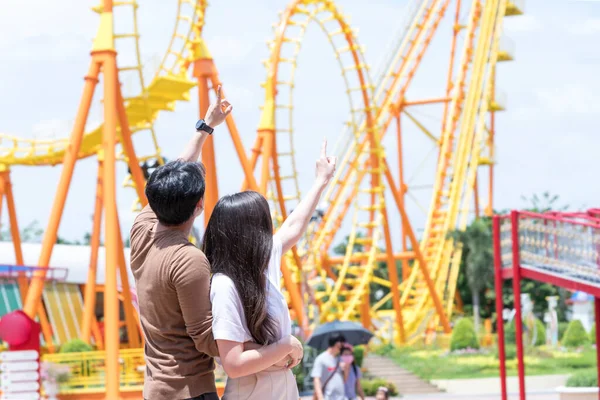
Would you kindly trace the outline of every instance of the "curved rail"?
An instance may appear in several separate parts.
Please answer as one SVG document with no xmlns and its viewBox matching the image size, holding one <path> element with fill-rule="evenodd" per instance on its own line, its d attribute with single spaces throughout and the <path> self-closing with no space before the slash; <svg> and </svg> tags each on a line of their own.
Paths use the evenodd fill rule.
<svg viewBox="0 0 600 400">
<path fill-rule="evenodd" d="M 141 162 L 149 158 L 160 158 L 160 150 L 152 124 L 156 119 L 160 111 L 173 111 L 175 101 L 189 100 L 188 91 L 196 85 L 185 77 L 185 72 L 194 58 L 194 45 L 199 44 L 204 22 L 204 15 L 207 4 L 205 0 L 178 0 L 177 17 L 171 41 L 159 68 L 149 85 L 145 86 L 139 49 L 139 35 L 137 24 L 137 2 L 117 2 L 114 7 L 124 7 L 129 6 L 133 8 L 133 32 L 114 35 L 115 40 L 131 39 L 135 41 L 136 56 L 134 65 L 119 68 L 120 76 L 126 71 L 136 71 L 141 90 L 137 96 L 124 98 L 127 116 L 132 133 L 149 129 L 156 153 L 140 158 Z M 56 165 L 61 163 L 68 144 L 68 139 L 42 140 L 21 138 L 16 136 L 0 133 L 0 164 L 9 166 L 14 165 Z M 102 143 L 102 124 L 84 135 L 78 158 L 82 159 L 96 154 Z"/>
</svg>

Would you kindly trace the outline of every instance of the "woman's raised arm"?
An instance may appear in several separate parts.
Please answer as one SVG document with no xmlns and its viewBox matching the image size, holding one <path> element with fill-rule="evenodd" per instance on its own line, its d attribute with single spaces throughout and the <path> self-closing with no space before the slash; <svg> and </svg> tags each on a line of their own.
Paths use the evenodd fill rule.
<svg viewBox="0 0 600 400">
<path fill-rule="evenodd" d="M 325 138 L 322 145 L 320 157 L 317 161 L 316 166 L 316 178 L 314 184 L 291 214 L 288 217 L 277 232 L 276 235 L 282 242 L 282 249 L 284 253 L 286 252 L 297 243 L 307 229 L 310 220 L 318 204 L 320 198 L 324 190 L 335 172 L 337 158 L 332 156 L 327 156 L 327 142 Z"/>
</svg>

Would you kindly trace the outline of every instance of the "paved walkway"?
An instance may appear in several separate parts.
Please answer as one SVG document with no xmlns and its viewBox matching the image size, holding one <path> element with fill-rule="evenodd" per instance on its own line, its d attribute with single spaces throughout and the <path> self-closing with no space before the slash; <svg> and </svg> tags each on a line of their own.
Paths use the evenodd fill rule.
<svg viewBox="0 0 600 400">
<path fill-rule="evenodd" d="M 478 379 L 463 379 L 441 380 L 432 380 L 432 383 L 447 393 L 459 395 L 495 395 L 500 393 L 500 382 L 499 378 L 480 378 Z M 545 393 L 552 392 L 557 387 L 565 385 L 568 375 L 547 375 L 543 376 L 527 376 L 525 381 L 526 391 L 529 393 Z M 509 393 L 518 393 L 518 377 L 507 377 L 507 389 Z"/>
<path fill-rule="evenodd" d="M 445 394 L 426 394 L 421 395 L 406 395 L 400 398 L 393 398 L 391 399 L 412 400 L 457 400 L 461 399 L 470 400 L 499 400 L 501 399 L 500 395 L 467 395 Z M 527 400 L 559 400 L 559 395 L 553 392 L 547 393 L 527 393 Z M 513 393 L 509 393 L 508 400 L 519 400 L 518 394 Z M 300 398 L 303 400 L 311 400 L 313 396 L 307 396 Z M 367 397 L 366 400 L 374 400 L 374 397 Z"/>
</svg>

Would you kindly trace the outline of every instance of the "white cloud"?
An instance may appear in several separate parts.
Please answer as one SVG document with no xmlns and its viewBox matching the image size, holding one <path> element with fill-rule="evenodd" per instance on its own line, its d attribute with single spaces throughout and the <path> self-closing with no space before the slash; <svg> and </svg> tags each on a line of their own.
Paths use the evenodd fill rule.
<svg viewBox="0 0 600 400">
<path fill-rule="evenodd" d="M 33 137 L 37 139 L 52 139 L 63 138 L 68 137 L 73 125 L 73 121 L 58 119 L 52 119 L 48 120 L 43 120 L 33 125 L 32 130 Z"/>
<path fill-rule="evenodd" d="M 214 59 L 217 60 L 218 65 L 239 63 L 247 57 L 253 49 L 255 42 L 252 40 L 245 40 L 243 35 L 237 35 L 235 36 L 212 36 L 207 38 L 206 41 L 208 47 Z"/>
<path fill-rule="evenodd" d="M 592 35 L 600 33 L 600 18 L 589 18 L 581 23 L 573 24 L 567 27 L 568 32 L 574 35 Z"/>
<path fill-rule="evenodd" d="M 537 18 L 531 15 L 522 15 L 517 17 L 516 17 L 505 20 L 505 28 L 507 32 L 533 32 L 543 30 L 544 26 L 541 21 Z"/>
<path fill-rule="evenodd" d="M 582 84 L 567 84 L 561 87 L 538 89 L 535 94 L 542 108 L 554 114 L 593 114 L 600 113 L 600 97 L 594 89 L 589 86 Z"/>
</svg>

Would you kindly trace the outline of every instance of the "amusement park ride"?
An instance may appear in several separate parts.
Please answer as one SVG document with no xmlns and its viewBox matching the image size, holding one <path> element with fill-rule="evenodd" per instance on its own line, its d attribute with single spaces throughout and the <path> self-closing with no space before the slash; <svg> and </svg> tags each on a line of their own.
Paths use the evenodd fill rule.
<svg viewBox="0 0 600 400">
<path fill-rule="evenodd" d="M 383 341 L 409 343 L 419 339 L 428 328 L 450 332 L 449 320 L 459 299 L 455 290 L 462 250 L 446 235 L 452 230 L 465 228 L 471 213 L 491 215 L 494 165 L 495 112 L 503 110 L 495 89 L 496 63 L 513 59 L 510 51 L 501 47 L 502 19 L 522 13 L 522 3 L 512 0 L 408 0 L 405 22 L 383 67 L 373 79 L 356 36 L 337 4 L 330 0 L 292 0 L 280 17 L 266 63 L 265 99 L 254 145 L 247 154 L 232 115 L 225 121 L 245 178 L 241 188 L 261 191 L 271 201 L 275 225 L 279 226 L 300 199 L 297 164 L 294 149 L 294 87 L 298 56 L 307 27 L 315 24 L 325 33 L 338 62 L 351 109 L 346 131 L 338 141 L 338 172 L 325 194 L 323 214 L 314 219 L 302 243 L 285 256 L 282 265 L 285 290 L 293 317 L 305 334 L 317 323 L 336 319 L 360 321 Z M 17 264 L 23 264 L 10 177 L 10 168 L 62 164 L 62 172 L 45 234 L 37 269 L 18 280 L 25 313 L 40 321 L 45 346 L 51 353 L 60 343 L 58 317 L 66 327 L 65 314 L 76 332 L 103 352 L 96 359 L 105 360 L 106 398 L 117 399 L 128 376 L 122 361 L 128 351 L 140 358 L 143 340 L 129 290 L 118 290 L 129 287 L 125 255 L 116 204 L 116 162 L 125 161 L 130 169 L 125 185 L 134 188 L 137 194 L 136 210 L 145 204 L 145 167 L 164 162 L 153 125 L 161 111 L 173 111 L 177 102 L 198 96 L 200 116 L 209 106 L 209 94 L 221 81 L 211 55 L 203 39 L 207 3 L 203 0 L 177 0 L 178 11 L 171 42 L 154 78 L 147 85 L 142 72 L 136 2 L 103 0 L 97 9 L 101 23 L 91 51 L 91 61 L 71 138 L 58 140 L 29 140 L 0 133 L 0 193 L 6 197 Z M 48 293 L 50 262 L 76 161 L 94 156 L 99 160 L 89 272 L 82 298 L 79 288 L 67 298 L 70 306 L 62 309 Z M 411 188 L 405 178 L 406 133 L 402 128 L 408 121 L 437 146 L 432 196 L 423 233 L 418 238 L 405 206 Z M 451 21 L 449 64 L 437 67 L 445 82 L 437 99 L 406 98 L 432 40 L 445 17 Z M 209 138 L 201 157 L 207 168 L 206 221 L 219 197 L 213 137 Z M 88 130 L 86 122 L 101 73 L 103 77 L 104 124 Z M 332 257 L 330 249 L 345 220 L 352 221 L 345 255 Z M 427 107 L 439 111 L 440 126 L 432 130 L 416 118 L 412 108 Z M 96 285 L 103 211 L 106 258 L 106 279 L 103 288 Z M 116 49 L 121 41 L 134 41 L 137 61 L 134 65 L 120 65 Z M 134 32 L 114 32 L 113 19 L 125 8 L 132 8 Z M 488 168 L 488 205 L 480 207 L 477 173 L 483 165 Z M 126 75 L 134 75 L 143 89 L 133 97 L 123 96 L 120 84 Z M 131 137 L 136 133 L 152 142 L 154 152 L 143 156 L 136 154 Z M 97 290 L 104 291 L 104 336 L 100 331 L 94 312 Z M 393 244 L 388 216 L 397 213 L 401 218 L 401 245 Z M 390 130 L 396 137 L 396 147 L 384 146 L 382 140 Z M 119 327 L 126 327 L 128 344 L 120 344 Z M 398 166 L 390 165 L 386 154 L 397 153 Z M 125 316 L 121 325 L 119 299 Z M 61 362 L 76 362 L 58 354 Z"/>
</svg>

